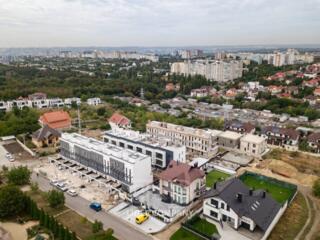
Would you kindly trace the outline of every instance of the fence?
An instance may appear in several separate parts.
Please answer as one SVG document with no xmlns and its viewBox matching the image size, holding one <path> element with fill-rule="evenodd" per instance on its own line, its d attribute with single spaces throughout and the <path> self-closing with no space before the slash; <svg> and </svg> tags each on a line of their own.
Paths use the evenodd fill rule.
<svg viewBox="0 0 320 240">
<path fill-rule="evenodd" d="M 249 177 L 253 177 L 257 179 L 262 180 L 281 187 L 286 188 L 292 191 L 292 193 L 288 200 L 289 204 L 292 201 L 296 194 L 297 190 L 297 186 L 293 184 L 286 182 L 270 177 L 269 177 L 251 172 L 246 171 L 246 172 L 239 177 L 242 180 L 249 176 Z"/>
</svg>

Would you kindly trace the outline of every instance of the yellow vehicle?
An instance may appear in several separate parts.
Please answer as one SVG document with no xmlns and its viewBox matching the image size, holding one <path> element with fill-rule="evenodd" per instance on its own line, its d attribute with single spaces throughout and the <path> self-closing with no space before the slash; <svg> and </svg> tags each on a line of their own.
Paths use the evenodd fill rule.
<svg viewBox="0 0 320 240">
<path fill-rule="evenodd" d="M 137 224 L 141 224 L 146 221 L 149 217 L 150 216 L 146 213 L 141 213 L 143 214 L 139 214 L 136 218 L 135 220 Z"/>
</svg>

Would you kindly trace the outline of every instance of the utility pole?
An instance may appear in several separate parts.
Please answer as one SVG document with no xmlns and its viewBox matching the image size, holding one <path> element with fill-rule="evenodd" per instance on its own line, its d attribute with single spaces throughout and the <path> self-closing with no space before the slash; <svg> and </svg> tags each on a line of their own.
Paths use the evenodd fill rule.
<svg viewBox="0 0 320 240">
<path fill-rule="evenodd" d="M 78 119 L 78 129 L 80 135 L 81 133 L 81 125 L 80 110 L 80 103 L 77 103 L 77 107 Z"/>
</svg>

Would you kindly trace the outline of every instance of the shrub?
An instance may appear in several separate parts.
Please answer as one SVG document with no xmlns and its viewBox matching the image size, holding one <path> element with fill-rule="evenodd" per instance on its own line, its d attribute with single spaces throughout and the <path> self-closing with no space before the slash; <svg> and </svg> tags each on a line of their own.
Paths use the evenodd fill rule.
<svg viewBox="0 0 320 240">
<path fill-rule="evenodd" d="M 313 193 L 316 197 L 320 197 L 320 178 L 314 182 L 313 187 Z"/>
<path fill-rule="evenodd" d="M 20 167 L 16 167 L 8 171 L 6 175 L 9 183 L 16 185 L 24 185 L 29 183 L 30 181 L 31 172 L 28 168 L 23 166 L 18 166 Z"/>
<path fill-rule="evenodd" d="M 65 202 L 65 198 L 64 193 L 56 190 L 52 190 L 48 192 L 47 197 L 50 207 L 55 208 L 61 207 Z"/>
</svg>

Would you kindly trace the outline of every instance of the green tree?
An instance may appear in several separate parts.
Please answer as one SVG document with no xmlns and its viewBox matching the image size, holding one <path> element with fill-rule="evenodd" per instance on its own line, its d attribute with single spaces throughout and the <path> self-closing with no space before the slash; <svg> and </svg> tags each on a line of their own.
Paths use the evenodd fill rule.
<svg viewBox="0 0 320 240">
<path fill-rule="evenodd" d="M 103 229 L 103 225 L 102 222 L 101 222 L 97 220 L 95 220 L 93 224 L 92 222 L 92 232 L 95 233 L 96 233 L 102 230 Z"/>
<path fill-rule="evenodd" d="M 320 178 L 319 178 L 314 182 L 313 187 L 313 193 L 315 196 L 320 198 Z"/>
<path fill-rule="evenodd" d="M 47 197 L 50 207 L 55 208 L 57 208 L 63 206 L 65 202 L 65 197 L 62 191 L 52 190 L 48 192 Z"/>
<path fill-rule="evenodd" d="M 16 167 L 8 171 L 6 175 L 7 178 L 9 183 L 16 185 L 24 185 L 29 183 L 30 181 L 31 172 L 27 167 L 23 166 L 18 166 L 20 167 Z"/>
<path fill-rule="evenodd" d="M 18 215 L 22 213 L 26 208 L 26 198 L 22 191 L 18 188 L 14 186 L 10 185 L 7 185 L 0 188 L 0 218 L 5 218 Z"/>
<path fill-rule="evenodd" d="M 99 116 L 104 116 L 106 112 L 106 111 L 105 107 L 99 107 L 97 110 L 98 117 Z"/>
</svg>

